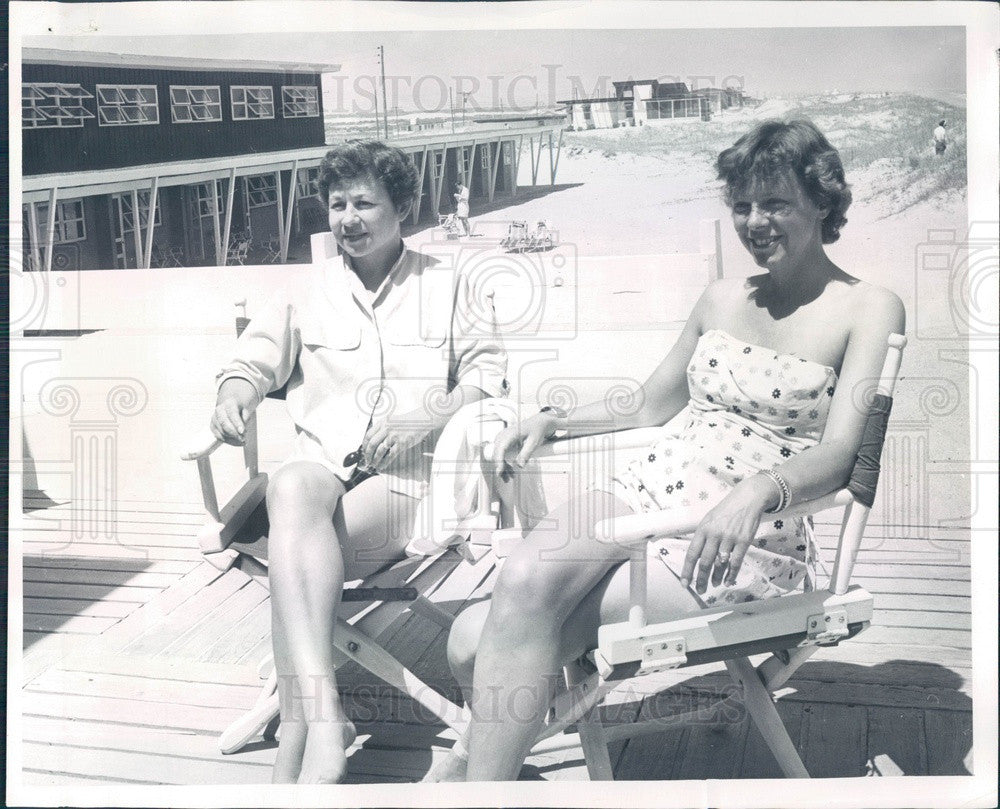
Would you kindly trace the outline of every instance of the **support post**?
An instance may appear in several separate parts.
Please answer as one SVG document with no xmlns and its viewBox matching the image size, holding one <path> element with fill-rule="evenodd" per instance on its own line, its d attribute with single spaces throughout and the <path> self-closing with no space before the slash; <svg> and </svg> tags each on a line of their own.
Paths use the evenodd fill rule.
<svg viewBox="0 0 1000 809">
<path fill-rule="evenodd" d="M 147 225 L 145 247 L 140 266 L 145 269 L 149 269 L 151 265 L 151 258 L 155 227 L 155 215 L 157 208 L 158 186 L 158 177 L 154 176 L 150 189 L 147 213 Z"/>
<path fill-rule="evenodd" d="M 279 260 L 283 261 L 283 257 L 286 253 L 286 236 L 284 228 L 284 223 L 282 215 L 284 206 L 281 185 L 280 169 L 274 172 L 276 188 L 276 211 L 278 228 L 279 248 Z"/>
<path fill-rule="evenodd" d="M 37 202 L 30 202 L 28 207 L 31 262 L 31 269 L 37 271 L 42 268 L 43 256 L 43 247 L 40 242 L 40 238 L 38 222 Z"/>
<path fill-rule="evenodd" d="M 552 149 L 552 133 L 550 129 L 549 134 L 549 147 L 550 169 L 550 185 L 554 185 L 560 154 L 561 156 L 561 148 L 563 137 L 563 130 L 560 128 L 555 157 L 553 156 Z"/>
<path fill-rule="evenodd" d="M 223 231 L 223 240 L 224 249 L 221 266 L 226 266 L 228 259 L 232 217 L 234 200 L 236 175 L 234 166 L 230 171 Z"/>
<path fill-rule="evenodd" d="M 539 135 L 538 152 L 537 157 L 535 153 L 534 142 L 534 137 L 529 136 L 529 144 L 531 152 L 532 170 L 532 184 L 533 186 L 537 185 L 537 176 L 540 163 L 541 151 L 541 135 Z"/>
<path fill-rule="evenodd" d="M 489 176 L 490 180 L 489 193 L 489 201 L 493 202 L 495 194 L 495 188 L 500 156 L 502 149 L 502 141 L 498 140 L 495 144 L 491 141 L 490 146 L 490 155 L 491 159 Z"/>
<path fill-rule="evenodd" d="M 285 237 L 282 246 L 281 259 L 281 263 L 286 263 L 289 248 L 292 219 L 297 189 L 297 182 L 298 160 L 293 161 L 293 162 L 284 228 Z"/>
<path fill-rule="evenodd" d="M 132 206 L 133 220 L 133 238 L 135 257 L 135 268 L 141 268 L 143 265 L 143 252 L 141 222 L 137 189 L 133 188 L 130 192 Z"/>
<path fill-rule="evenodd" d="M 54 187 L 49 191 L 48 211 L 46 227 L 46 236 L 44 246 L 44 272 L 51 272 L 54 250 L 54 239 L 56 208 L 58 189 Z"/>
<path fill-rule="evenodd" d="M 714 254 L 714 263 L 709 265 L 709 283 L 723 278 L 723 271 L 720 221 L 716 219 L 702 219 L 699 224 L 699 251 L 704 254 Z"/>
<path fill-rule="evenodd" d="M 415 202 L 413 212 L 413 224 L 417 224 L 419 220 L 423 195 L 423 190 L 427 160 L 428 147 L 426 144 L 422 152 L 419 173 L 419 181 L 418 186 L 419 190 Z"/>
<path fill-rule="evenodd" d="M 218 206 L 219 201 L 218 196 L 218 184 L 216 179 L 211 179 L 209 182 L 212 204 L 212 212 L 213 232 L 216 248 L 216 254 L 215 258 L 218 266 L 224 265 L 225 261 L 225 252 L 228 246 L 222 244 L 222 235 L 220 217 Z"/>
</svg>

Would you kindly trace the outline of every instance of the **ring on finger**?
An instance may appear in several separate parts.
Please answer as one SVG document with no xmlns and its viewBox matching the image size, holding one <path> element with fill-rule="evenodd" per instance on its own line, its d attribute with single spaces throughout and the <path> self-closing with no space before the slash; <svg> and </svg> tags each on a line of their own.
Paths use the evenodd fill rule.
<svg viewBox="0 0 1000 809">
<path fill-rule="evenodd" d="M 731 555 L 730 552 L 724 551 L 719 551 L 716 557 L 716 563 L 721 566 L 728 564 Z"/>
</svg>

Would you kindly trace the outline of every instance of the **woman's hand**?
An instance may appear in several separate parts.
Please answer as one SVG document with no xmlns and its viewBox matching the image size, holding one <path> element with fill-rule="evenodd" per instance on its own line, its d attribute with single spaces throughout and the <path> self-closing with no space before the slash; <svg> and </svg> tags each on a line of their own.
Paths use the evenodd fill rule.
<svg viewBox="0 0 1000 809">
<path fill-rule="evenodd" d="M 219 389 L 216 406 L 211 419 L 210 428 L 214 436 L 225 443 L 236 446 L 245 445 L 245 425 L 258 404 L 256 389 L 249 381 L 238 377 L 233 377 L 225 381 Z"/>
<path fill-rule="evenodd" d="M 400 457 L 405 457 L 412 449 L 423 441 L 434 427 L 431 417 L 420 410 L 394 418 L 390 417 L 379 424 L 371 426 L 362 443 L 361 452 L 364 465 L 378 472 L 383 472 L 393 465 Z"/>
<path fill-rule="evenodd" d="M 765 509 L 772 505 L 776 490 L 764 476 L 754 475 L 739 484 L 705 516 L 694 533 L 682 568 L 681 581 L 685 586 L 689 585 L 697 565 L 696 592 L 705 593 L 711 573 L 711 583 L 717 587 L 724 579 L 727 585 L 734 584 L 747 550 L 754 539 Z"/>
<path fill-rule="evenodd" d="M 537 448 L 555 432 L 559 425 L 559 418 L 551 413 L 538 413 L 524 421 L 506 428 L 498 434 L 494 442 L 492 460 L 494 469 L 506 481 L 516 468 L 522 468 Z M 507 460 L 514 452 L 517 456 L 512 460 Z"/>
</svg>

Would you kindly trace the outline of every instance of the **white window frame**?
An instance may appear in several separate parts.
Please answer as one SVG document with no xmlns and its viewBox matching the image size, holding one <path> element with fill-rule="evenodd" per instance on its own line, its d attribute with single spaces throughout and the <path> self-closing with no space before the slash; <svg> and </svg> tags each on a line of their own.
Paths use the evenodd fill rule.
<svg viewBox="0 0 1000 809">
<path fill-rule="evenodd" d="M 211 206 L 214 204 L 216 210 L 221 214 L 223 210 L 222 200 L 223 194 L 222 181 L 218 179 L 195 184 L 199 216 L 203 218 L 213 216 L 214 212 Z M 212 192 L 214 188 L 214 195 Z"/>
<path fill-rule="evenodd" d="M 320 169 L 317 165 L 316 167 L 299 169 L 297 180 L 297 199 L 302 200 L 312 198 L 319 198 L 318 182 Z"/>
<path fill-rule="evenodd" d="M 320 117 L 318 88 L 313 85 L 296 85 L 292 86 L 282 85 L 282 117 L 289 118 Z"/>
<path fill-rule="evenodd" d="M 221 90 L 220 85 L 170 85 L 169 89 L 171 109 L 171 118 L 173 124 L 204 123 L 217 123 L 223 120 L 222 113 Z M 206 109 L 209 117 L 196 117 L 193 110 L 200 108 Z"/>
<path fill-rule="evenodd" d="M 97 117 L 80 102 L 86 99 L 93 99 L 94 95 L 84 90 L 81 84 L 62 83 L 28 82 L 22 84 L 22 129 L 65 128 L 83 128 L 85 120 Z"/>
<path fill-rule="evenodd" d="M 122 126 L 155 125 L 159 124 L 158 90 L 156 85 L 125 85 L 99 84 L 96 87 L 97 94 L 98 126 Z M 119 111 L 125 120 L 109 120 L 106 111 Z M 132 110 L 145 120 L 130 120 L 125 110 Z M 152 100 L 145 95 L 149 90 L 152 94 Z M 149 112 L 153 112 L 153 120 L 149 118 Z M 111 98 L 112 94 L 116 94 L 118 98 Z"/>
<path fill-rule="evenodd" d="M 114 195 L 119 198 L 122 212 L 122 225 L 124 233 L 132 233 L 134 229 L 134 215 L 131 209 L 132 202 L 131 191 Z M 148 225 L 148 208 L 151 190 L 137 190 L 140 226 L 144 232 Z M 160 196 L 157 195 L 156 204 L 154 212 L 154 229 L 161 226 L 161 215 Z"/>
<path fill-rule="evenodd" d="M 66 244 L 86 241 L 87 235 L 85 210 L 82 198 L 56 201 L 55 225 L 53 233 L 53 244 Z M 48 219 L 48 202 L 38 202 L 36 210 L 37 219 L 41 227 L 46 227 Z M 70 225 L 74 227 L 74 235 L 69 234 Z M 68 206 L 73 206 L 73 210 L 67 210 Z"/>
<path fill-rule="evenodd" d="M 253 209 L 277 205 L 277 188 L 276 179 L 273 174 L 262 174 L 260 175 L 250 175 L 246 176 L 247 200 L 248 208 Z"/>
<path fill-rule="evenodd" d="M 230 87 L 231 113 L 233 121 L 258 120 L 270 120 L 275 118 L 273 86 L 256 86 L 238 85 Z M 250 97 L 254 94 L 258 97 Z"/>
</svg>

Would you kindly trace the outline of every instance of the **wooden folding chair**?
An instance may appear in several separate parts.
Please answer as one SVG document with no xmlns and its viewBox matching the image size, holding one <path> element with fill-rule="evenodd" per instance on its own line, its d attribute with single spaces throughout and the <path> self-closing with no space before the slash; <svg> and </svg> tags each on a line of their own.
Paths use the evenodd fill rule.
<svg viewBox="0 0 1000 809">
<path fill-rule="evenodd" d="M 482 559 L 483 552 L 459 553 L 454 547 L 431 557 L 406 558 L 358 582 L 348 583 L 333 636 L 337 668 L 349 659 L 417 701 L 455 730 L 464 726 L 462 708 L 437 693 L 380 645 L 377 639 L 404 620 L 407 612 L 418 614 L 447 629 L 455 617 L 429 599 L 461 562 Z M 205 559 L 222 571 L 235 566 L 267 588 L 268 528 L 265 499 L 268 477 L 258 469 L 258 434 L 256 413 L 246 423 L 243 453 L 248 479 L 226 505 L 220 508 L 209 457 L 222 444 L 209 433 L 194 440 L 181 459 L 196 460 L 207 520 L 198 533 L 198 542 Z M 278 710 L 277 676 L 270 656 L 261 663 L 261 677 L 267 677 L 254 707 L 220 734 L 219 746 L 223 753 L 235 753 L 256 737 L 272 734 L 277 726 Z M 237 336 L 248 326 L 244 300 L 236 302 L 244 310 L 236 319 Z M 268 394 L 269 398 L 285 399 L 285 390 L 281 389 Z M 482 578 L 490 573 L 489 558 L 483 564 Z M 326 242 L 314 242 L 314 250 L 323 246 Z"/>
<path fill-rule="evenodd" d="M 599 523 L 595 532 L 601 541 L 630 548 L 630 610 L 628 620 L 600 627 L 598 648 L 565 669 L 566 690 L 555 698 L 549 722 L 536 743 L 535 752 L 552 745 L 553 738 L 575 723 L 591 780 L 613 780 L 608 744 L 627 738 L 658 732 L 689 720 L 712 721 L 726 714 L 741 700 L 786 777 L 810 777 L 778 714 L 772 696 L 820 646 L 834 646 L 868 628 L 873 614 L 873 595 L 849 582 L 873 503 L 884 433 L 906 337 L 894 334 L 888 338 L 888 350 L 865 428 L 865 437 L 848 487 L 775 514 L 775 518 L 813 515 L 831 508 L 844 508 L 835 563 L 827 589 L 792 594 L 770 599 L 704 609 L 672 621 L 654 624 L 646 623 L 647 542 L 660 538 L 683 536 L 693 533 L 700 519 L 667 511 L 630 515 Z M 635 723 L 603 726 L 594 709 L 608 693 L 629 678 L 711 662 L 724 662 L 737 691 L 711 706 Z M 648 446 L 655 431 L 635 430 L 620 433 L 549 442 L 535 456 L 563 457 L 594 450 L 596 441 L 618 450 Z M 507 527 L 494 533 L 494 548 L 499 558 L 507 556 L 521 532 Z M 764 662 L 754 668 L 748 655 L 772 653 Z"/>
</svg>

